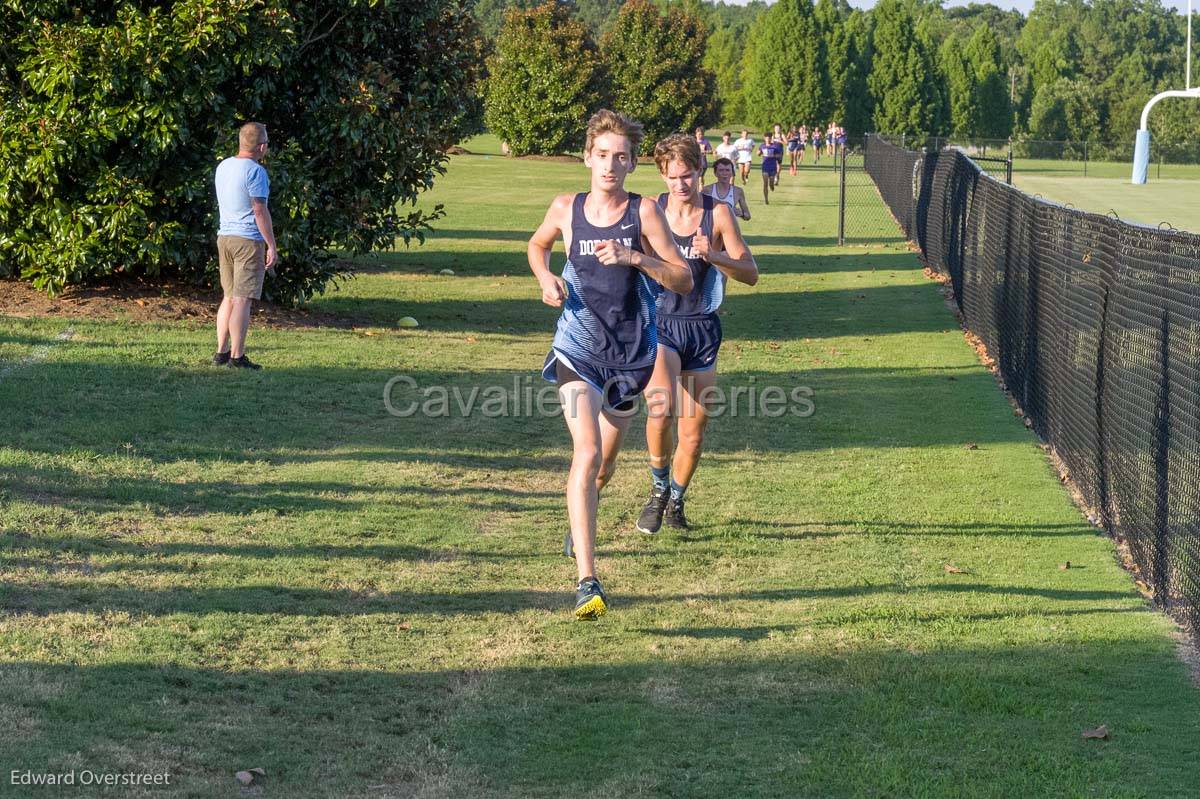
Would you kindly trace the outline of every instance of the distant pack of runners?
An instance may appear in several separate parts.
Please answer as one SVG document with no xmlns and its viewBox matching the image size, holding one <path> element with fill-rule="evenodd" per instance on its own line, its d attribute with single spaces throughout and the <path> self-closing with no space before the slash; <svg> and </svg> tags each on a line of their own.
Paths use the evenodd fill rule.
<svg viewBox="0 0 1200 799">
<path fill-rule="evenodd" d="M 732 134 L 729 130 L 722 134 L 722 143 L 715 148 L 717 158 L 726 158 L 735 163 L 743 185 L 747 184 L 755 153 L 763 159 L 775 158 L 774 153 L 768 154 L 762 149 L 768 144 L 774 144 L 786 149 L 790 174 L 795 175 L 799 166 L 803 165 L 806 151 L 811 154 L 813 164 L 819 163 L 822 154 L 833 159 L 846 144 L 847 136 L 844 128 L 836 123 L 830 123 L 824 127 L 817 125 L 810 127 L 806 125 L 792 126 L 785 132 L 782 125 L 777 123 L 770 133 L 764 134 L 764 144 L 756 148 L 753 133 L 747 129 L 743 129 L 739 138 L 731 141 Z M 778 184 L 779 168 L 775 173 L 771 188 Z M 702 132 L 697 129 L 697 141 L 702 139 Z M 763 163 L 767 169 L 773 169 L 776 165 Z M 778 165 L 782 167 L 782 159 Z"/>
</svg>

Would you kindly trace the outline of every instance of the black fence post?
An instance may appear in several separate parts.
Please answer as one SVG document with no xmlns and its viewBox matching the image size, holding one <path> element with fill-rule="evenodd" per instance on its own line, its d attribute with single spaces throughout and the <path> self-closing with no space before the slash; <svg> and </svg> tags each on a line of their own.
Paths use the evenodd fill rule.
<svg viewBox="0 0 1200 799">
<path fill-rule="evenodd" d="M 1162 607 L 1167 606 L 1172 576 L 1169 566 L 1172 549 L 1170 538 L 1169 494 L 1170 432 L 1171 409 L 1170 400 L 1170 323 L 1169 312 L 1163 312 L 1160 330 L 1160 347 L 1159 366 L 1162 374 L 1156 404 L 1152 444 L 1154 452 L 1155 494 L 1154 530 L 1152 534 L 1151 573 L 1155 603 Z"/>
<path fill-rule="evenodd" d="M 1006 158 L 1006 184 L 1012 186 L 1013 166 L 1013 157 L 1011 139 L 1008 145 L 1008 147 Z"/>
<path fill-rule="evenodd" d="M 1083 175 L 1086 177 L 1088 173 L 1088 142 L 1086 139 L 1083 143 Z"/>
<path fill-rule="evenodd" d="M 841 156 L 839 186 L 838 240 L 838 246 L 844 245 L 845 216 L 846 198 L 846 154 L 847 148 L 844 144 L 841 148 Z"/>
</svg>

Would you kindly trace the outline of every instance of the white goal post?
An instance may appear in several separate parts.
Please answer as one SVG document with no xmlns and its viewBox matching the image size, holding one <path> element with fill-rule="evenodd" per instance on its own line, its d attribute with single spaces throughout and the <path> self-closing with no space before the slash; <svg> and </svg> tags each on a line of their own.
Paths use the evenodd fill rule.
<svg viewBox="0 0 1200 799">
<path fill-rule="evenodd" d="M 1169 97 L 1200 98 L 1200 87 L 1193 89 L 1190 84 L 1191 72 L 1192 12 L 1192 1 L 1188 0 L 1185 90 L 1171 90 L 1162 92 L 1151 98 L 1142 111 L 1139 129 L 1136 134 L 1132 176 L 1132 184 L 1141 185 L 1147 182 L 1150 153 L 1150 133 L 1148 129 L 1148 116 L 1152 107 L 1160 101 Z"/>
</svg>

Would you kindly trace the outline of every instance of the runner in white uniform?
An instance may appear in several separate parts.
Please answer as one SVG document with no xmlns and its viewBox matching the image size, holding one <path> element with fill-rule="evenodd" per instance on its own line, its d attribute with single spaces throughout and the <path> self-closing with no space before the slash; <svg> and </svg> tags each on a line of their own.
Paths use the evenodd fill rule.
<svg viewBox="0 0 1200 799">
<path fill-rule="evenodd" d="M 747 221 L 751 218 L 750 211 L 742 188 L 734 185 L 733 179 L 735 170 L 733 162 L 727 158 L 719 158 L 714 164 L 713 169 L 717 182 L 704 187 L 702 193 L 712 197 L 717 201 L 725 203 L 729 205 L 735 216 Z"/>
<path fill-rule="evenodd" d="M 742 136 L 734 142 L 737 152 L 737 163 L 739 167 L 743 186 L 747 183 L 752 161 L 752 155 L 754 147 L 754 141 L 748 130 L 742 130 Z"/>
</svg>

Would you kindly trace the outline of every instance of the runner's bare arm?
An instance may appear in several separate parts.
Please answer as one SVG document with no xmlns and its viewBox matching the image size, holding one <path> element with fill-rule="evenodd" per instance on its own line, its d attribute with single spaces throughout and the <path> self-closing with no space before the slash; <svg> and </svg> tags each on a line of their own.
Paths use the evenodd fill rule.
<svg viewBox="0 0 1200 799">
<path fill-rule="evenodd" d="M 545 304 L 556 307 L 561 306 L 567 295 L 565 281 L 550 271 L 550 261 L 554 244 L 560 234 L 564 235 L 564 230 L 569 229 L 569 217 L 573 196 L 569 194 L 557 195 L 548 209 L 542 223 L 532 235 L 527 248 L 528 263 L 542 290 L 542 300 Z"/>
<path fill-rule="evenodd" d="M 682 294 L 690 292 L 694 285 L 691 271 L 683 260 L 676 245 L 663 210 L 652 200 L 643 198 L 639 209 L 643 236 L 650 248 L 658 257 L 649 259 L 650 262 L 639 266 L 642 271 L 669 290 Z"/>
<path fill-rule="evenodd" d="M 751 218 L 751 215 L 744 191 L 741 187 L 735 186 L 733 188 L 736 193 L 736 202 L 741 213 L 741 217 L 748 222 Z"/>
<path fill-rule="evenodd" d="M 756 262 L 741 234 L 736 219 L 728 207 L 723 205 L 715 205 L 713 209 L 713 242 L 705 258 L 709 262 L 730 278 L 752 286 L 757 283 L 759 274 Z"/>
<path fill-rule="evenodd" d="M 693 287 L 692 274 L 680 255 L 669 230 L 668 223 L 663 212 L 653 200 L 642 198 L 639 209 L 644 253 L 640 253 L 612 240 L 596 245 L 596 254 L 600 261 L 607 265 L 627 265 L 638 269 L 667 289 L 683 294 L 690 292 Z"/>
</svg>

